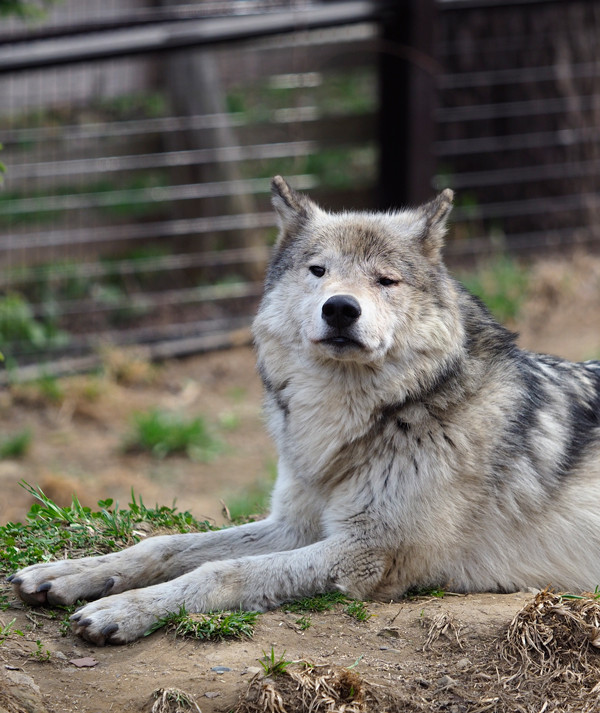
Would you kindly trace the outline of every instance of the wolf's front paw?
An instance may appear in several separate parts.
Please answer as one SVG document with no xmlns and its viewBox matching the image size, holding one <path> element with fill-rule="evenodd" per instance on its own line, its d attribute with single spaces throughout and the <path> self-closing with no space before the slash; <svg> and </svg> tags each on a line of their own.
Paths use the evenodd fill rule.
<svg viewBox="0 0 600 713">
<path fill-rule="evenodd" d="M 71 616 L 72 628 L 75 633 L 95 644 L 101 646 L 107 644 L 123 644 L 134 640 L 144 635 L 164 612 L 156 609 L 153 605 L 152 598 L 148 599 L 144 594 L 143 590 L 137 590 L 111 596 L 84 606 L 79 609 Z"/>
<path fill-rule="evenodd" d="M 96 599 L 114 591 L 119 578 L 112 567 L 106 561 L 105 557 L 91 557 L 78 560 L 65 560 L 49 563 L 33 565 L 19 571 L 8 578 L 16 594 L 25 602 L 34 606 L 47 604 L 52 605 L 70 605 L 81 599 Z"/>
</svg>

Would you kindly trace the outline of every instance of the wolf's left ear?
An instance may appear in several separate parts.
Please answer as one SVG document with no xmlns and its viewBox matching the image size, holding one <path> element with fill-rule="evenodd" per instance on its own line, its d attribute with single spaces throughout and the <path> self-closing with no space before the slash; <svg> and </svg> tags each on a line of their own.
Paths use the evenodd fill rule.
<svg viewBox="0 0 600 713">
<path fill-rule="evenodd" d="M 425 226 L 422 240 L 423 250 L 426 256 L 432 259 L 439 257 L 447 230 L 447 220 L 452 208 L 454 194 L 451 189 L 446 188 L 433 200 L 423 205 L 420 209 L 425 219 Z"/>
<path fill-rule="evenodd" d="M 305 195 L 297 192 L 291 188 L 287 182 L 280 176 L 275 176 L 271 181 L 272 204 L 277 214 L 279 225 L 283 232 L 287 232 L 291 229 L 298 228 L 317 208 L 315 204 Z"/>
</svg>

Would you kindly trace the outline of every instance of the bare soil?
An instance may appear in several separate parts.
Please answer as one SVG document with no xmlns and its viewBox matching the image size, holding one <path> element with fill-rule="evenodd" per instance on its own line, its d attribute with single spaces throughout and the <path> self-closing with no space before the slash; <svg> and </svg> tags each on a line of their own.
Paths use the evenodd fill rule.
<svg viewBox="0 0 600 713">
<path fill-rule="evenodd" d="M 311 615 L 312 625 L 305 632 L 295 623 L 300 616 L 281 609 L 261 616 L 253 640 L 202 643 L 176 639 L 162 631 L 126 647 L 95 648 L 69 634 L 61 636 L 58 622 L 17 604 L 0 614 L 0 626 L 13 620 L 26 636 L 11 636 L 0 645 L 0 711 L 86 712 L 150 710 L 155 689 L 177 687 L 194 696 L 203 713 L 233 710 L 239 695 L 257 670 L 259 658 L 272 649 L 290 659 L 346 667 L 358 662 L 352 670 L 376 687 L 387 686 L 405 701 L 398 710 L 446 710 L 450 712 L 499 710 L 492 694 L 496 684 L 488 669 L 497 646 L 515 613 L 531 599 L 532 594 L 488 594 L 405 600 L 390 604 L 368 604 L 372 618 L 360 623 L 339 610 Z M 121 353 L 107 354 L 107 375 L 74 377 L 61 381 L 61 393 L 53 398 L 37 385 L 14 387 L 0 394 L 0 432 L 5 436 L 29 427 L 33 436 L 32 447 L 22 460 L 0 460 L 0 522 L 22 520 L 31 504 L 31 498 L 18 484 L 21 479 L 37 485 L 60 504 L 67 504 L 74 492 L 84 504 L 94 506 L 99 498 L 111 497 L 126 505 L 132 488 L 148 505 L 177 503 L 178 508 L 219 523 L 226 522 L 222 504 L 270 475 L 276 456 L 261 419 L 261 390 L 250 347 L 174 361 L 154 367 Z M 600 358 L 600 260 L 587 255 L 570 259 L 539 262 L 534 268 L 530 294 L 513 328 L 520 332 L 522 346 L 577 360 Z M 158 460 L 143 454 L 125 454 L 123 446 L 134 412 L 154 408 L 169 410 L 192 416 L 203 414 L 225 447 L 211 463 L 197 463 L 182 455 Z M 427 644 L 434 623 L 444 614 L 451 623 L 442 635 Z M 26 691 L 27 703 L 6 703 L 5 691 Z M 69 661 L 89 657 L 96 663 L 80 669 Z M 483 703 L 487 686 L 490 690 L 490 703 Z M 33 689 L 23 676 L 33 678 Z M 562 710 L 551 705 L 544 710 Z"/>
</svg>

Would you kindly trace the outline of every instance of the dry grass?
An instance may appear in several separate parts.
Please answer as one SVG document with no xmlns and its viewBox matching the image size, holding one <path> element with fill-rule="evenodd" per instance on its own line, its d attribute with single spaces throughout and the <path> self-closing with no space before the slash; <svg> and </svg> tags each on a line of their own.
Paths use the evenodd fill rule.
<svg viewBox="0 0 600 713">
<path fill-rule="evenodd" d="M 299 670 L 287 670 L 282 674 L 274 678 L 256 675 L 250 682 L 246 690 L 242 695 L 234 713 L 398 713 L 404 709 L 394 697 L 383 689 L 378 690 L 353 671 L 338 667 L 316 667 L 303 663 Z"/>
<path fill-rule="evenodd" d="M 153 692 L 153 701 L 151 709 L 151 713 L 186 713 L 189 711 L 195 711 L 195 713 L 202 713 L 193 696 L 177 688 L 160 688 Z"/>
<path fill-rule="evenodd" d="M 600 600 L 593 594 L 578 597 L 562 596 L 545 589 L 541 592 L 515 616 L 508 629 L 500 650 L 501 661 L 508 669 L 502 680 L 504 693 L 512 702 L 512 710 L 549 713 L 553 711 L 586 713 L 600 710 Z"/>
</svg>

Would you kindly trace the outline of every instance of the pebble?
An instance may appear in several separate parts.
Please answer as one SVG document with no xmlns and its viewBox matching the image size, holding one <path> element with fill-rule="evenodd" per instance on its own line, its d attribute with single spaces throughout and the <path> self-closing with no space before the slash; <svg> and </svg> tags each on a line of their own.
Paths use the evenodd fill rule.
<svg viewBox="0 0 600 713">
<path fill-rule="evenodd" d="M 204 696 L 210 699 L 220 696 L 220 693 L 216 691 L 208 691 L 204 693 Z"/>
<path fill-rule="evenodd" d="M 440 689 L 445 688 L 449 688 L 456 685 L 458 681 L 447 675 L 443 675 L 436 683 L 436 688 Z"/>
<path fill-rule="evenodd" d="M 380 630 L 377 635 L 379 636 L 398 639 L 402 637 L 399 629 L 393 628 L 385 628 Z"/>
<path fill-rule="evenodd" d="M 231 671 L 232 669 L 228 667 L 224 666 L 214 666 L 216 667 L 211 667 L 211 670 L 219 674 L 220 674 Z"/>
<path fill-rule="evenodd" d="M 471 661 L 467 658 L 462 658 L 457 662 L 456 666 L 458 670 L 464 670 L 470 667 L 471 665 Z"/>
</svg>

